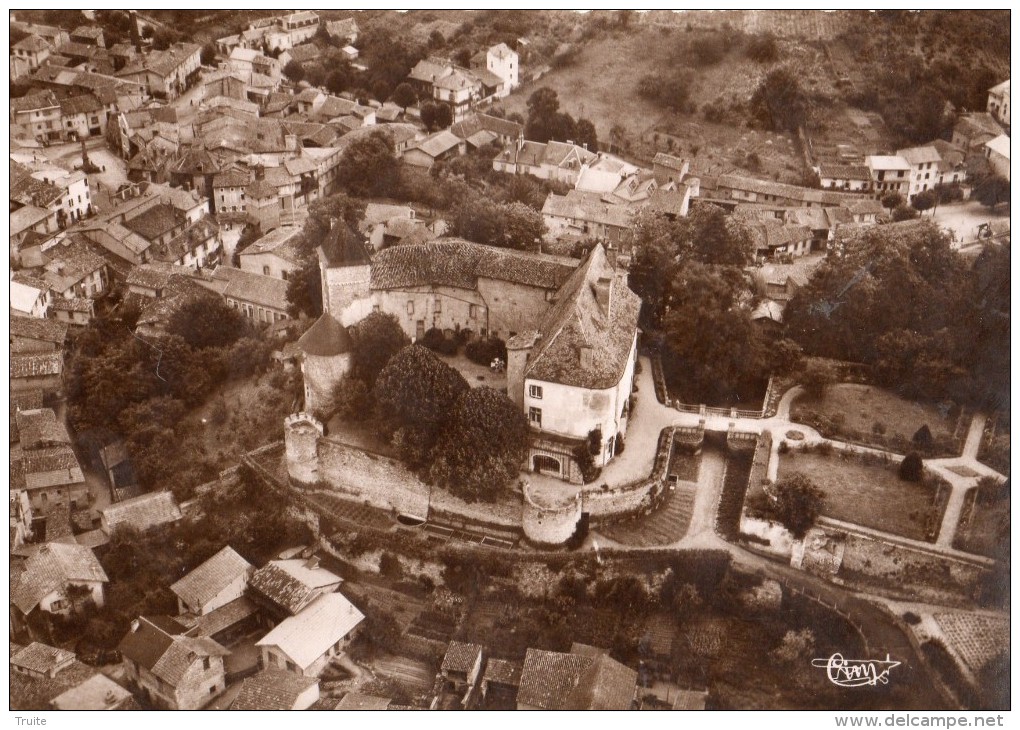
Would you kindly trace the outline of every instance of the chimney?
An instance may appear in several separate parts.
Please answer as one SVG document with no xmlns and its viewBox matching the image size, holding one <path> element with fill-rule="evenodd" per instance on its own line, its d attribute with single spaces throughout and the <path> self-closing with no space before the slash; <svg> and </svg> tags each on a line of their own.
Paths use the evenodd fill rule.
<svg viewBox="0 0 1020 730">
<path fill-rule="evenodd" d="M 310 570 L 315 570 L 319 568 L 319 556 L 312 556 L 305 563 L 304 567 Z"/>
<path fill-rule="evenodd" d="M 130 629 L 132 633 L 138 631 L 140 627 L 140 622 L 137 618 L 131 621 Z"/>
<path fill-rule="evenodd" d="M 598 280 L 594 287 L 595 298 L 605 315 L 609 317 L 611 310 L 613 282 L 613 278 L 611 274 L 601 274 Z"/>
<path fill-rule="evenodd" d="M 610 242 L 606 250 L 607 259 L 610 265 L 613 269 L 617 269 L 617 249 Z"/>
<path fill-rule="evenodd" d="M 583 369 L 590 369 L 592 366 L 592 361 L 593 349 L 589 346 L 581 346 L 579 351 L 580 353 L 580 367 Z"/>
<path fill-rule="evenodd" d="M 265 170 L 264 165 L 260 164 L 255 166 L 255 180 L 263 180 L 265 176 Z"/>
</svg>

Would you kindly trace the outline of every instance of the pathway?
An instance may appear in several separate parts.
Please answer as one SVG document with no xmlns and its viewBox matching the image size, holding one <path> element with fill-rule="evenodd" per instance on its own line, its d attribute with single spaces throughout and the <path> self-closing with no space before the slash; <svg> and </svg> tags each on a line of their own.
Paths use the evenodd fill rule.
<svg viewBox="0 0 1020 730">
<path fill-rule="evenodd" d="M 692 516 L 687 532 L 687 536 L 693 536 L 703 533 L 714 533 L 717 508 L 722 490 L 725 465 L 725 458 L 721 452 L 716 449 L 707 448 L 703 449 Z"/>
</svg>

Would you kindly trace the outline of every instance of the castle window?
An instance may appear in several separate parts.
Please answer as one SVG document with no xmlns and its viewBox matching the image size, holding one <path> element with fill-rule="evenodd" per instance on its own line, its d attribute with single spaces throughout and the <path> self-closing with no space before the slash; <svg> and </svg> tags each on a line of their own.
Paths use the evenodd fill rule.
<svg viewBox="0 0 1020 730">
<path fill-rule="evenodd" d="M 434 312 L 437 313 L 441 313 L 442 309 L 441 304 L 441 300 L 437 298 L 435 301 L 434 306 Z"/>
<path fill-rule="evenodd" d="M 407 303 L 407 314 L 409 315 L 413 315 L 414 313 L 414 303 L 411 299 Z"/>
<path fill-rule="evenodd" d="M 540 429 L 542 425 L 542 412 L 540 408 L 530 407 L 529 410 L 529 420 L 530 424 Z"/>
<path fill-rule="evenodd" d="M 536 385 L 529 385 L 529 396 L 536 399 L 542 399 L 543 395 L 543 387 Z"/>
</svg>

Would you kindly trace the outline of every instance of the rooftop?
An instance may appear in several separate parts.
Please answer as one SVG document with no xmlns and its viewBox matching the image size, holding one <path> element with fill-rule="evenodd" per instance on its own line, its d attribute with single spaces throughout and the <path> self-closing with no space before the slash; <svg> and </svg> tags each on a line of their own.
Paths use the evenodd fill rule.
<svg viewBox="0 0 1020 730">
<path fill-rule="evenodd" d="M 296 615 L 287 618 L 256 643 L 257 646 L 276 646 L 301 668 L 305 669 L 345 637 L 364 619 L 364 615 L 341 593 L 329 593 L 320 596 Z"/>
<path fill-rule="evenodd" d="M 319 681 L 316 677 L 307 677 L 286 671 L 271 668 L 266 669 L 251 677 L 245 679 L 242 683 L 240 691 L 230 707 L 231 710 L 263 711 L 268 710 L 292 710 L 300 695 L 311 687 L 317 685 Z"/>
<path fill-rule="evenodd" d="M 67 336 L 67 325 L 52 319 L 20 316 L 11 314 L 9 321 L 9 334 L 14 337 L 20 337 L 52 343 L 62 348 Z"/>
<path fill-rule="evenodd" d="M 340 324 L 330 313 L 324 312 L 316 321 L 301 337 L 297 343 L 299 348 L 307 355 L 327 357 L 349 352 L 353 347 L 353 341 L 347 329 Z"/>
<path fill-rule="evenodd" d="M 170 491 L 158 491 L 113 504 L 101 510 L 105 527 L 111 532 L 122 525 L 143 531 L 155 526 L 180 520 L 181 512 Z"/>
<path fill-rule="evenodd" d="M 203 606 L 230 585 L 240 578 L 247 578 L 255 568 L 230 547 L 226 546 L 217 553 L 176 582 L 170 586 L 170 590 L 180 598 L 185 605 L 193 609 Z"/>
<path fill-rule="evenodd" d="M 575 645 L 569 654 L 532 649 L 528 650 L 524 660 L 517 703 L 549 710 L 630 710 L 636 691 L 637 673 L 612 659 L 604 652 Z"/>
<path fill-rule="evenodd" d="M 31 410 L 19 410 L 16 415 L 17 426 L 23 450 L 70 443 L 70 437 L 64 424 L 56 418 L 55 412 L 50 407 Z"/>
<path fill-rule="evenodd" d="M 193 637 L 168 633 L 162 626 L 141 616 L 132 626 L 117 648 L 122 656 L 145 668 L 161 680 L 175 688 L 185 678 L 194 663 L 205 657 L 227 656 L 229 652 L 212 639 L 205 637 Z"/>
<path fill-rule="evenodd" d="M 90 548 L 80 545 L 54 542 L 41 545 L 25 562 L 24 571 L 13 579 L 11 585 L 11 603 L 18 607 L 26 615 L 34 609 L 42 599 L 54 591 L 62 589 L 70 582 L 108 582 L 106 574 Z"/>
<path fill-rule="evenodd" d="M 456 641 L 451 641 L 441 664 L 441 671 L 471 672 L 482 653 L 483 649 L 481 645 Z"/>
<path fill-rule="evenodd" d="M 33 642 L 18 651 L 10 657 L 10 666 L 36 673 L 52 676 L 56 674 L 61 670 L 67 668 L 75 659 L 74 652 L 69 651 L 37 642 Z"/>
<path fill-rule="evenodd" d="M 250 579 L 249 586 L 292 614 L 298 613 L 310 603 L 323 589 L 338 587 L 342 581 L 340 577 L 319 566 L 315 562 L 296 559 L 271 561 L 254 573 Z"/>
</svg>

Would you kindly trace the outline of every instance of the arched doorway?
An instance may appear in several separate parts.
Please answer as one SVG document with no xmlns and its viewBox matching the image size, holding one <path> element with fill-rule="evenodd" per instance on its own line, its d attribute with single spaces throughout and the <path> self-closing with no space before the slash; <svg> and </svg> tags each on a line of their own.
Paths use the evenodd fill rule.
<svg viewBox="0 0 1020 730">
<path fill-rule="evenodd" d="M 533 471 L 553 474 L 557 476 L 561 476 L 561 465 L 559 460 L 550 456 L 542 454 L 538 454 L 533 457 Z"/>
</svg>

